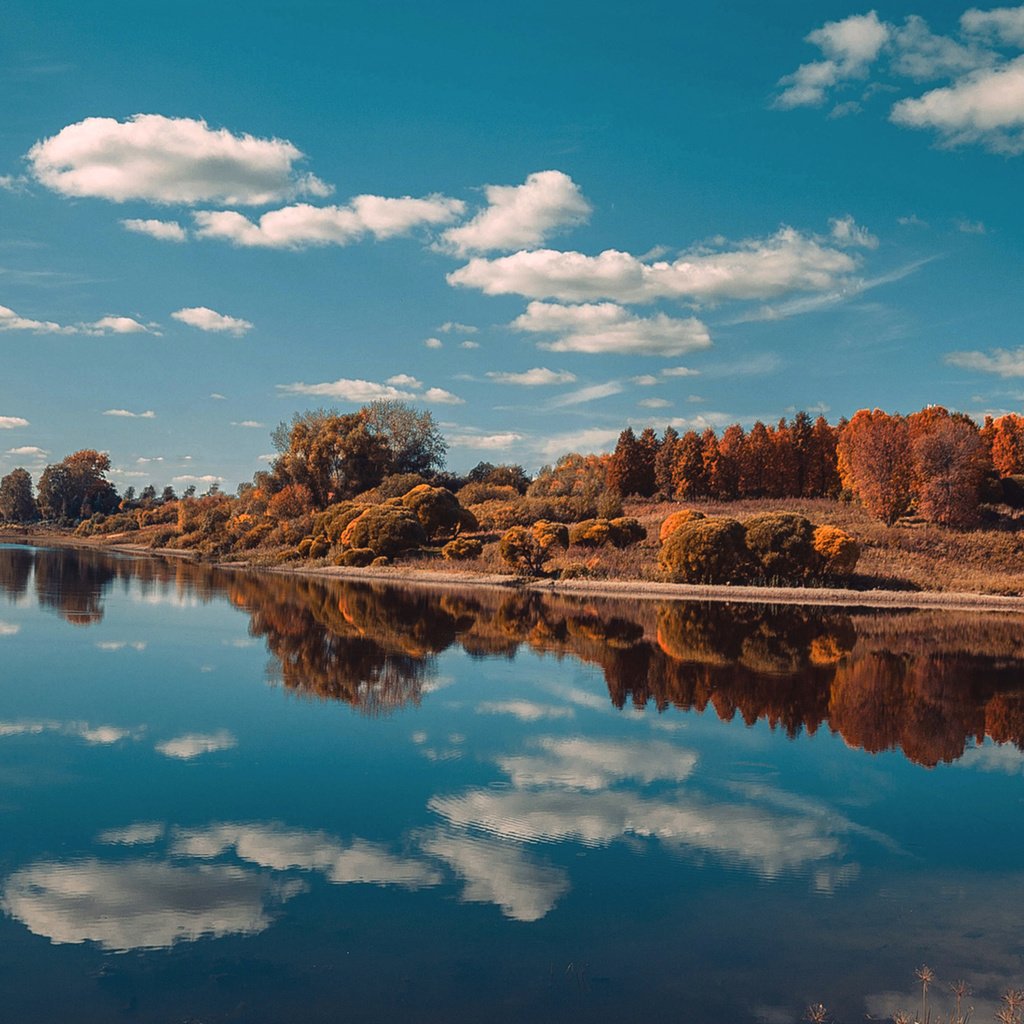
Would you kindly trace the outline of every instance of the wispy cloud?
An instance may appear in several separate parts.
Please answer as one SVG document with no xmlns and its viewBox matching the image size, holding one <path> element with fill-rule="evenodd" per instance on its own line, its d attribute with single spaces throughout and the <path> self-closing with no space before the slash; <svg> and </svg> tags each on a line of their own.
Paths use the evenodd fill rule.
<svg viewBox="0 0 1024 1024">
<path fill-rule="evenodd" d="M 143 412 L 136 412 L 125 409 L 114 408 L 106 410 L 101 414 L 105 416 L 124 418 L 133 418 L 152 419 L 156 418 L 156 413 L 152 410 L 147 410 Z"/>
<path fill-rule="evenodd" d="M 452 405 L 463 404 L 463 399 L 442 388 L 433 387 L 420 391 L 406 391 L 391 385 L 358 379 L 340 378 L 334 381 L 311 384 L 300 382 L 276 386 L 282 393 L 334 398 L 356 404 L 362 404 L 379 400 L 418 400 L 433 404 L 443 404 Z"/>
</svg>

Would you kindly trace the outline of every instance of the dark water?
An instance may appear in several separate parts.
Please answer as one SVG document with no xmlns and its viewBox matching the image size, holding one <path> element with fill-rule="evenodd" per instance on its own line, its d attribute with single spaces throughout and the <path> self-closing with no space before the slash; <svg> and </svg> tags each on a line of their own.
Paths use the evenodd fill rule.
<svg viewBox="0 0 1024 1024">
<path fill-rule="evenodd" d="M 588 601 L 487 591 L 437 592 L 227 573 L 179 562 L 6 546 L 0 558 L 0 1018 L 16 1022 L 622 1021 L 795 1022 L 820 999 L 844 1022 L 918 1006 L 913 969 L 927 962 L 937 973 L 932 1005 L 952 1006 L 940 982 L 968 978 L 976 1020 L 990 1020 L 1000 991 L 1024 983 L 1024 654 L 1020 619 L 1010 616 Z"/>
</svg>

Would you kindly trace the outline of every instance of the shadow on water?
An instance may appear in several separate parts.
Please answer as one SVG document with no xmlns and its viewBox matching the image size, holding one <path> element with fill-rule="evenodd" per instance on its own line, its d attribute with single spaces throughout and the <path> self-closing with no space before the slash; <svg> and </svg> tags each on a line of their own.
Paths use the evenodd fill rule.
<svg viewBox="0 0 1024 1024">
<path fill-rule="evenodd" d="M 224 571 L 180 560 L 124 556 L 84 549 L 36 549 L 0 545 L 0 591 L 16 601 L 31 598 L 75 625 L 88 625 L 102 620 L 105 595 L 118 584 L 203 601 L 225 598 L 250 617 L 249 633 L 264 640 L 271 656 L 270 681 L 302 696 L 347 703 L 368 714 L 383 714 L 421 700 L 439 652 L 458 647 L 473 657 L 513 658 L 520 649 L 572 658 L 601 668 L 614 706 L 716 713 L 723 720 L 763 721 L 792 737 L 827 726 L 851 746 L 869 751 L 901 750 L 909 760 L 928 767 L 960 758 L 970 742 L 990 739 L 1024 748 L 1024 658 L 1020 655 L 1020 617 L 1002 612 L 881 611 L 670 601 L 631 601 L 491 590 L 409 589 L 379 584 Z"/>
</svg>

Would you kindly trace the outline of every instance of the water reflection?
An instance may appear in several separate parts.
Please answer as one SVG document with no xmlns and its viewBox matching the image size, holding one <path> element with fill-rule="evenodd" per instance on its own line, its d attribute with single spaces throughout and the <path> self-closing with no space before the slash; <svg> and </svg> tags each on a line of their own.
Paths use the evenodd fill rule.
<svg viewBox="0 0 1024 1024">
<path fill-rule="evenodd" d="M 915 763 L 931 766 L 956 760 L 986 738 L 1024 748 L 1024 663 L 1019 644 L 1019 617 L 1008 613 L 889 612 L 685 602 L 629 602 L 515 592 L 408 589 L 270 574 L 224 572 L 180 560 L 120 557 L 85 549 L 38 550 L 0 546 L 0 590 L 16 601 L 33 590 L 40 605 L 79 625 L 102 619 L 104 595 L 117 580 L 138 579 L 143 600 L 195 603 L 223 595 L 250 616 L 250 635 L 262 639 L 273 656 L 270 678 L 292 692 L 321 699 L 343 701 L 373 715 L 420 702 L 436 676 L 436 654 L 457 646 L 472 656 L 513 657 L 520 648 L 569 656 L 601 668 L 613 706 L 715 712 L 722 720 L 764 721 L 792 737 L 827 726 L 852 746 L 872 752 L 899 749 Z M 477 710 L 530 721 L 571 716 L 572 705 L 484 701 Z M 216 737 L 183 737 L 179 749 L 216 749 Z"/>
</svg>

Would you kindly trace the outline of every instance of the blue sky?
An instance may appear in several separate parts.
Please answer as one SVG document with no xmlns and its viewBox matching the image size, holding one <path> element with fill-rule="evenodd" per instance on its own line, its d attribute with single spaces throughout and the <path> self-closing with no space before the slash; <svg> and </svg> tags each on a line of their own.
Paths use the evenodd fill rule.
<svg viewBox="0 0 1024 1024">
<path fill-rule="evenodd" d="M 566 3 L 474 4 L 223 3 L 158 5 L 13 0 L 5 5 L 0 56 L 0 475 L 21 464 L 34 472 L 81 446 L 109 451 L 117 485 L 239 483 L 265 464 L 271 428 L 297 410 L 324 405 L 350 411 L 374 397 L 396 397 L 430 410 L 450 441 L 449 466 L 463 471 L 481 460 L 520 462 L 532 470 L 569 450 L 606 450 L 624 425 L 689 428 L 822 410 L 833 420 L 868 405 L 906 412 L 936 402 L 977 415 L 1019 410 L 1024 392 L 1024 207 L 1024 7 L 968 8 L 964 4 L 724 3 L 711 5 Z"/>
</svg>

